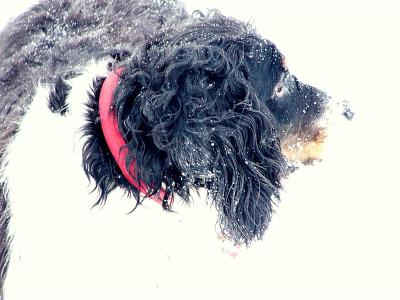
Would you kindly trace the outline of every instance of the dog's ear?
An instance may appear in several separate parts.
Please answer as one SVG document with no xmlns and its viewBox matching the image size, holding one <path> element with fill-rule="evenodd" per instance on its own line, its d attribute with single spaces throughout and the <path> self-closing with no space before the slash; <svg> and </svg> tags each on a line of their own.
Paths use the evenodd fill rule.
<svg viewBox="0 0 400 300">
<path fill-rule="evenodd" d="M 224 234 L 235 241 L 248 243 L 255 238 L 262 236 L 271 217 L 273 202 L 279 198 L 280 181 L 286 166 L 275 129 L 274 119 L 265 104 L 265 99 L 259 99 L 268 93 L 263 91 L 268 85 L 268 73 L 270 61 L 267 53 L 257 53 L 266 56 L 255 64 L 253 58 L 257 49 L 250 49 L 247 43 L 256 44 L 245 37 L 240 39 L 217 39 L 206 45 L 192 45 L 158 48 L 148 47 L 142 56 L 133 60 L 125 69 L 115 95 L 114 107 L 121 131 L 126 141 L 130 154 L 126 162 L 128 166 L 132 158 L 136 160 L 135 177 L 154 188 L 152 192 L 156 193 L 161 187 L 163 183 L 172 185 L 176 193 L 187 197 L 188 187 L 202 182 L 208 187 L 210 195 L 220 213 L 220 225 Z M 264 86 L 260 81 L 265 80 Z"/>
<path fill-rule="evenodd" d="M 212 128 L 209 137 L 213 146 L 212 155 L 214 159 L 212 172 L 215 176 L 210 189 L 213 198 L 220 213 L 220 223 L 223 233 L 235 241 L 248 243 L 256 238 L 261 238 L 270 221 L 274 203 L 279 200 L 279 191 L 281 187 L 281 180 L 286 170 L 286 161 L 280 150 L 280 145 L 275 126 L 275 121 L 272 115 L 265 105 L 272 79 L 276 75 L 273 66 L 274 60 L 279 59 L 274 56 L 275 46 L 264 44 L 260 48 L 252 41 L 253 37 L 245 37 L 241 40 L 225 42 L 224 53 L 230 67 L 224 75 L 221 84 L 221 92 L 217 98 L 224 103 L 229 103 L 229 108 L 219 111 L 219 119 Z M 254 46 L 258 49 L 248 49 Z"/>
</svg>

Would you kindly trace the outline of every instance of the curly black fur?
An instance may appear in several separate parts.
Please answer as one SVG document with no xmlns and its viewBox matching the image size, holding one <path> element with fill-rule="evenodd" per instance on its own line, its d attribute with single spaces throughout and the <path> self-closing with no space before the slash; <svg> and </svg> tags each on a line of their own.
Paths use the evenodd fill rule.
<svg viewBox="0 0 400 300">
<path fill-rule="evenodd" d="M 48 104 L 49 108 L 53 113 L 57 113 L 61 115 L 63 115 L 67 112 L 68 108 L 68 106 L 66 103 L 66 99 L 71 89 L 70 85 L 67 84 L 62 76 L 58 76 L 55 82 L 54 87 L 51 91 L 49 97 Z"/>
<path fill-rule="evenodd" d="M 288 168 L 280 148 L 280 140 L 288 136 L 314 135 L 314 125 L 325 110 L 327 96 L 319 90 L 303 84 L 290 74 L 282 62 L 283 57 L 272 43 L 259 37 L 249 25 L 223 16 L 215 10 L 206 15 L 196 11 L 191 17 L 179 2 L 174 0 L 95 0 L 42 0 L 38 4 L 7 26 L 0 36 L 0 162 L 6 146 L 18 130 L 18 125 L 35 92 L 38 81 L 56 86 L 49 99 L 49 108 L 60 115 L 66 113 L 68 108 L 65 102 L 69 89 L 62 79 L 67 74 L 75 74 L 91 60 L 111 56 L 115 61 L 109 64 L 110 71 L 122 64 L 125 68 L 115 95 L 113 110 L 116 114 L 129 151 L 126 164 L 136 159 L 135 177 L 149 186 L 148 196 L 158 193 L 162 187 L 190 202 L 189 188 L 204 186 L 219 213 L 219 222 L 223 233 L 234 241 L 248 243 L 262 236 L 270 221 L 274 202 L 279 200 L 280 183 Z M 120 186 L 136 200 L 135 207 L 140 203 L 139 191 L 125 179 L 109 151 L 102 133 L 98 110 L 98 98 L 104 78 L 98 78 L 94 83 L 87 110 L 86 121 L 83 131 L 86 141 L 83 150 L 83 166 L 87 176 L 94 181 L 99 194 L 98 205 L 104 204 L 109 193 Z M 6 231 L 10 215 L 8 211 L 4 183 L 0 182 L 0 295 L 5 272 L 10 238 Z M 281 97 L 274 96 L 274 89 L 281 84 L 290 92 Z"/>
<path fill-rule="evenodd" d="M 273 117 L 266 104 L 267 100 L 283 69 L 280 54 L 271 42 L 261 39 L 248 25 L 214 14 L 175 31 L 168 31 L 148 40 L 139 53 L 127 62 L 116 92 L 113 106 L 129 152 L 126 163 L 128 167 L 132 160 L 136 160 L 135 178 L 149 185 L 149 195 L 158 193 L 164 184 L 189 202 L 189 187 L 202 185 L 206 186 L 220 214 L 220 225 L 224 234 L 235 241 L 248 243 L 257 238 L 261 238 L 271 217 L 273 202 L 279 199 L 280 180 L 286 169 L 286 161 L 282 155 Z M 102 134 L 98 125 L 85 133 L 91 137 L 83 150 L 87 174 L 95 178 L 103 200 L 111 190 L 121 183 L 120 176 L 104 145 L 104 141 L 93 138 Z M 89 120 L 98 120 L 97 110 L 92 108 Z M 134 197 L 139 201 L 139 193 L 134 187 L 128 186 Z"/>
<path fill-rule="evenodd" d="M 127 181 L 118 167 L 109 150 L 103 135 L 99 115 L 99 95 L 105 78 L 98 78 L 94 81 L 92 90 L 89 94 L 89 100 L 87 106 L 87 110 L 86 117 L 87 123 L 82 129 L 83 136 L 87 137 L 83 149 L 83 168 L 89 180 L 95 179 L 95 186 L 94 190 L 98 189 L 100 192 L 98 201 L 95 205 L 103 204 L 108 194 L 118 186 L 124 187 L 129 192 L 133 195 L 135 199 L 139 199 L 139 194 L 136 189 L 131 189 L 131 185 Z"/>
</svg>

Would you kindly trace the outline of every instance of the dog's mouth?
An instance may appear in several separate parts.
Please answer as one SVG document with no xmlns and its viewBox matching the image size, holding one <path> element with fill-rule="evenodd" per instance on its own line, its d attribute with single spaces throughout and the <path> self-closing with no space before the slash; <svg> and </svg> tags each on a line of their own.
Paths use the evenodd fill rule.
<svg viewBox="0 0 400 300">
<path fill-rule="evenodd" d="M 326 142 L 329 138 L 330 132 L 339 119 L 343 119 L 343 117 L 349 121 L 353 120 L 354 113 L 350 108 L 348 103 L 345 101 L 333 102 L 331 99 L 330 102 L 327 106 L 325 112 L 316 124 L 310 125 L 308 130 L 299 134 L 288 134 L 281 142 L 281 148 L 283 153 L 290 163 L 296 165 L 300 163 L 307 165 L 311 165 L 315 163 L 323 160 L 324 152 L 326 146 Z"/>
<path fill-rule="evenodd" d="M 311 133 L 304 136 L 290 135 L 284 139 L 281 143 L 282 151 L 286 158 L 293 164 L 302 163 L 308 165 L 318 161 L 322 160 L 325 144 L 325 142 L 328 136 L 328 128 L 324 127 L 320 127 L 311 131 Z"/>
</svg>

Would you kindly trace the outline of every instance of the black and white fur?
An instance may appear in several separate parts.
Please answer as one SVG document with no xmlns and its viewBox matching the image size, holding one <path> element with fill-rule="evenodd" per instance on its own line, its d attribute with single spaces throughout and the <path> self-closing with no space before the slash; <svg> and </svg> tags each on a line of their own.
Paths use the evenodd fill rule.
<svg viewBox="0 0 400 300">
<path fill-rule="evenodd" d="M 79 299 L 117 298 L 131 289 L 154 288 L 180 285 L 197 286 L 188 278 L 175 278 L 195 269 L 207 286 L 219 285 L 229 277 L 222 266 L 211 274 L 205 270 L 225 262 L 218 250 L 217 230 L 225 241 L 247 245 L 263 236 L 279 196 L 282 178 L 287 175 L 294 156 L 286 156 L 281 146 L 292 140 L 297 141 L 288 148 L 299 154 L 306 145 L 319 143 L 319 133 L 325 129 L 322 124 L 329 105 L 329 98 L 322 92 L 297 80 L 287 69 L 284 58 L 273 43 L 260 37 L 250 25 L 225 17 L 218 12 L 187 14 L 182 5 L 173 1 L 132 0 L 128 1 L 43 1 L 9 25 L 0 37 L 0 62 L 1 236 L 1 258 L 3 290 L 7 299 L 69 299 L 79 292 Z M 134 158 L 137 164 L 135 176 L 150 186 L 149 196 L 164 188 L 172 190 L 175 198 L 171 213 L 141 195 L 124 177 L 110 154 L 101 131 L 98 114 L 98 97 L 104 78 L 118 66 L 125 67 L 115 94 L 113 108 L 129 151 L 127 165 Z M 320 157 L 299 155 L 299 161 L 308 163 Z"/>
</svg>

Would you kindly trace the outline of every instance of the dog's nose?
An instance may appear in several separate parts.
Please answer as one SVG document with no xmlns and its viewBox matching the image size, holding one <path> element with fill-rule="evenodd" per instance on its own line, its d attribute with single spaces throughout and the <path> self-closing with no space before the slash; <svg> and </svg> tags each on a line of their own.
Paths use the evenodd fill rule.
<svg viewBox="0 0 400 300">
<path fill-rule="evenodd" d="M 345 99 L 343 102 L 342 100 L 343 113 L 344 117 L 349 120 L 352 120 L 355 114 L 351 109 L 347 101 Z"/>
</svg>

